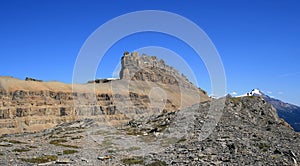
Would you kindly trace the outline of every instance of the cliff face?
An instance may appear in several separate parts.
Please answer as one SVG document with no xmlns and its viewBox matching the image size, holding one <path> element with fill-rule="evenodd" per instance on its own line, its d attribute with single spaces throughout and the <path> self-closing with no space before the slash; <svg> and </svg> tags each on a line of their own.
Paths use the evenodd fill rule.
<svg viewBox="0 0 300 166">
<path fill-rule="evenodd" d="M 119 116 L 113 117 L 116 113 L 116 108 L 113 104 L 112 95 L 107 92 L 103 91 L 103 93 L 99 92 L 95 94 L 87 93 L 83 92 L 84 90 L 80 92 L 72 92 L 72 87 L 69 85 L 57 83 L 27 82 L 12 78 L 1 78 L 1 82 L 2 88 L 5 83 L 7 89 L 2 89 L 0 92 L 1 105 L 0 106 L 0 134 L 13 132 L 33 131 L 37 131 L 51 127 L 63 122 L 73 121 L 88 116 L 96 118 L 96 117 L 101 118 L 102 115 L 112 115 L 112 118 L 123 119 L 126 117 Z M 95 103 L 89 102 L 90 101 L 94 101 L 93 98 L 97 98 Z M 17 85 L 16 87 L 10 85 Z M 81 101 L 82 103 L 76 101 Z"/>
<path fill-rule="evenodd" d="M 139 58 L 134 55 L 127 60 L 125 55 L 122 60 L 121 80 L 98 81 L 91 83 L 74 85 L 57 82 L 48 82 L 36 81 L 32 79 L 21 80 L 10 77 L 0 77 L 0 134 L 37 131 L 53 127 L 60 123 L 73 121 L 75 120 L 88 118 L 95 119 L 99 122 L 104 123 L 108 122 L 112 124 L 125 122 L 137 115 L 149 112 L 170 112 L 203 101 L 209 100 L 209 97 L 201 90 L 192 86 L 187 80 L 183 83 L 190 86 L 180 86 L 179 81 L 184 80 L 182 76 L 180 79 L 171 77 L 166 71 L 158 72 L 160 70 L 165 70 L 170 66 L 164 69 L 160 69 L 146 67 L 135 74 L 132 80 L 127 80 L 131 77 L 124 71 L 133 71 L 136 66 L 132 65 L 133 57 Z M 143 56 L 143 59 L 154 59 L 156 58 Z M 146 78 L 150 78 L 151 82 L 146 82 Z M 160 89 L 160 91 L 152 90 L 156 88 Z M 140 63 L 145 61 L 136 61 Z M 164 93 L 163 97 L 160 92 Z"/>
<path fill-rule="evenodd" d="M 165 84 L 171 85 L 175 85 L 188 88 L 196 88 L 186 77 L 185 75 L 179 73 L 177 70 L 170 66 L 165 63 L 163 59 L 159 60 L 156 56 L 146 56 L 144 53 L 141 57 L 137 52 L 130 53 L 126 52 L 122 58 L 121 62 L 122 68 L 120 72 L 120 78 L 122 79 L 133 80 L 133 81 L 138 80 L 144 81 L 159 82 Z"/>
</svg>

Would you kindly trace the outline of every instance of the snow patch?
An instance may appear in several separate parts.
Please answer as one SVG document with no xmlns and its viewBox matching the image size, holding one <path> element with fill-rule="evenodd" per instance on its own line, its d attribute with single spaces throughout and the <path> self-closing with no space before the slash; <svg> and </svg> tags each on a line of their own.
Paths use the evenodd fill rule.
<svg viewBox="0 0 300 166">
<path fill-rule="evenodd" d="M 237 97 L 251 96 L 257 96 L 257 95 L 261 96 L 264 94 L 258 89 L 253 89 L 253 90 L 245 94 L 238 96 Z"/>
</svg>

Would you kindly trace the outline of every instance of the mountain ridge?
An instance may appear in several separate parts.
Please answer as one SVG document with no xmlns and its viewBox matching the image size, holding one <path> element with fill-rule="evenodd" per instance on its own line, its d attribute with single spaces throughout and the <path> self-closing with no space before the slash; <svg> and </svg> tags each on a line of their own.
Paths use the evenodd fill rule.
<svg viewBox="0 0 300 166">
<path fill-rule="evenodd" d="M 300 132 L 300 107 L 290 103 L 284 102 L 278 99 L 276 99 L 267 95 L 260 90 L 258 89 L 253 89 L 253 90 L 241 96 L 259 96 L 261 97 L 269 103 L 275 108 L 276 108 L 278 114 L 280 118 L 282 118 L 288 122 L 294 129 L 295 131 Z"/>
</svg>

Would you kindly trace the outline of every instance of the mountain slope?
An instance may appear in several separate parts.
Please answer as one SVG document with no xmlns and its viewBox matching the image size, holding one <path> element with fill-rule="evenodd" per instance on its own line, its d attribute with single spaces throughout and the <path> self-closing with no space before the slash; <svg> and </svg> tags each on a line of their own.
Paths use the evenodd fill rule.
<svg viewBox="0 0 300 166">
<path fill-rule="evenodd" d="M 286 103 L 280 100 L 272 98 L 257 89 L 254 89 L 245 95 L 250 96 L 260 96 L 264 98 L 264 100 L 271 104 L 274 108 L 276 108 L 278 114 L 280 118 L 282 118 L 286 121 L 293 127 L 295 131 L 300 132 L 300 107 L 296 106 L 292 104 Z"/>
<path fill-rule="evenodd" d="M 292 130 L 288 124 L 277 116 L 276 111 L 273 107 L 260 97 L 243 97 L 239 98 L 227 98 L 225 102 L 225 106 L 222 112 L 222 117 L 213 128 L 213 132 L 205 139 L 201 140 L 201 136 L 205 134 L 206 130 L 201 127 L 210 122 L 207 114 L 212 103 L 208 102 L 200 103 L 172 113 L 165 113 L 154 116 L 136 119 L 132 120 L 127 124 L 117 127 L 98 124 L 95 120 L 87 119 L 63 124 L 51 129 L 35 133 L 8 135 L 3 136 L 0 140 L 0 165 L 31 165 L 38 163 L 42 163 L 45 165 L 61 165 L 62 162 L 69 165 L 159 165 L 270 165 L 292 165 L 296 166 L 300 161 L 300 135 Z M 65 154 L 68 152 L 74 152 L 71 154 Z"/>
</svg>

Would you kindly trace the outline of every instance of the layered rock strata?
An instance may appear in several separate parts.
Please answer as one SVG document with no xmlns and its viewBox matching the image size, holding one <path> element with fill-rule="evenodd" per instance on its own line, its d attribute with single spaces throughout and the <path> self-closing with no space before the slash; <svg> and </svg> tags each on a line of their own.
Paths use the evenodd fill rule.
<svg viewBox="0 0 300 166">
<path fill-rule="evenodd" d="M 30 79 L 26 81 L 10 77 L 0 77 L 0 134 L 37 131 L 53 127 L 61 123 L 87 118 L 92 118 L 104 123 L 108 122 L 113 124 L 126 121 L 138 114 L 176 111 L 181 108 L 203 101 L 209 100 L 209 98 L 203 90 L 190 86 L 180 86 L 180 84 L 171 81 L 170 75 L 164 72 L 160 73 L 162 81 L 156 81 L 157 69 L 150 70 L 148 67 L 146 71 L 138 71 L 142 76 L 150 74 L 151 81 L 146 81 L 136 76 L 134 80 L 128 80 L 126 74 L 121 75 L 121 80 L 109 79 L 109 81 L 91 81 L 87 84 L 78 84 L 74 85 L 57 82 L 43 82 Z M 122 59 L 122 63 L 127 64 L 122 66 L 121 73 L 130 68 L 131 64 L 124 61 L 125 55 Z M 176 80 L 185 80 L 184 76 L 182 78 Z M 147 59 L 145 55 L 143 59 Z M 164 96 L 160 93 L 163 92 Z"/>
<path fill-rule="evenodd" d="M 121 79 L 134 80 L 148 81 L 155 82 L 159 82 L 164 84 L 181 86 L 182 87 L 192 88 L 196 88 L 187 78 L 184 74 L 180 74 L 179 71 L 178 71 L 171 66 L 167 65 L 163 59 L 159 59 L 155 56 L 148 56 L 144 53 L 141 57 L 138 52 L 135 52 L 131 53 L 125 52 L 123 58 L 122 56 L 121 62 L 122 68 L 119 75 Z"/>
</svg>

